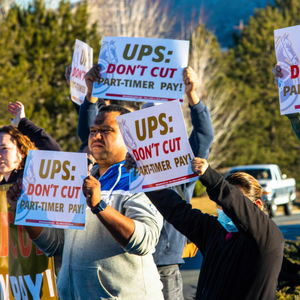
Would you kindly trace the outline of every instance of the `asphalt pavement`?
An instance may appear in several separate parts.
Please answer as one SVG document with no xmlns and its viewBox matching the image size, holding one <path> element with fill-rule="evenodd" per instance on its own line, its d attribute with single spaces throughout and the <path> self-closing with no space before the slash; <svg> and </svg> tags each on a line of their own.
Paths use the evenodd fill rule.
<svg viewBox="0 0 300 300">
<path fill-rule="evenodd" d="M 183 280 L 183 291 L 185 300 L 190 300 L 195 299 L 196 288 L 201 266 L 202 256 L 199 251 L 195 257 L 185 259 L 185 264 L 181 268 L 181 272 Z M 300 209 L 295 207 L 292 215 L 288 216 L 284 216 L 280 211 L 277 216 L 273 218 L 274 222 L 278 225 L 283 234 L 285 238 L 291 240 L 295 240 L 300 237 Z"/>
</svg>

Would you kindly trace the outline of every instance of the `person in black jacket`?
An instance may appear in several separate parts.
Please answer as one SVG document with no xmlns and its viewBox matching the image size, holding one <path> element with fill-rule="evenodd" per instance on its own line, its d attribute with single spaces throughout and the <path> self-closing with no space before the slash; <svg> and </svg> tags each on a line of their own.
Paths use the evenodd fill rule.
<svg viewBox="0 0 300 300">
<path fill-rule="evenodd" d="M 210 167 L 205 159 L 195 158 L 193 162 L 193 171 L 200 175 L 199 179 L 206 188 L 210 199 L 216 202 L 219 208 L 219 218 L 203 213 L 196 209 L 192 209 L 191 205 L 181 200 L 180 196 L 173 191 L 169 189 L 145 193 L 150 199 L 166 220 L 198 246 L 203 255 L 203 261 L 196 294 L 196 299 L 215 300 L 268 300 L 275 299 L 276 284 L 282 261 L 284 241 L 281 233 L 276 225 L 264 212 L 261 198 L 262 190 L 258 182 L 251 175 L 244 173 L 235 173 L 225 178 Z"/>
<path fill-rule="evenodd" d="M 42 128 L 41 128 L 36 125 L 31 121 L 25 117 L 25 110 L 24 106 L 21 102 L 17 101 L 18 102 L 10 102 L 7 107 L 9 113 L 10 113 L 15 117 L 11 121 L 12 125 L 14 125 L 21 133 L 29 138 L 31 142 L 33 142 L 37 149 L 42 150 L 61 151 L 61 149 L 57 142 Z"/>
</svg>

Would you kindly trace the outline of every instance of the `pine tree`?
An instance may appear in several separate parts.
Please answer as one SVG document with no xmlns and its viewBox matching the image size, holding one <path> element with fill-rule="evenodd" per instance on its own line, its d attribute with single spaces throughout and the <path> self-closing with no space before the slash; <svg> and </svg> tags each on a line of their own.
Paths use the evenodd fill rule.
<svg viewBox="0 0 300 300">
<path fill-rule="evenodd" d="M 43 0 L 36 0 L 26 8 L 21 8 L 17 6 L 11 8 L 1 24 L 0 41 L 0 65 L 1 69 L 0 82 L 1 107 L 1 123 L 8 124 L 9 117 L 5 112 L 6 102 L 19 100 L 25 104 L 27 116 L 40 126 L 45 128 L 60 144 L 64 150 L 76 151 L 80 144 L 76 137 L 77 115 L 69 96 L 69 90 L 64 77 L 65 67 L 71 63 L 73 48 L 76 38 L 88 43 L 98 52 L 99 38 L 94 25 L 88 27 L 88 15 L 85 1 L 73 9 L 69 2 L 62 1 L 57 9 L 47 8 Z"/>
<path fill-rule="evenodd" d="M 299 169 L 300 163 L 299 156 L 300 144 L 296 139 L 290 127 L 288 119 L 284 116 L 280 116 L 279 104 L 277 87 L 274 83 L 274 76 L 272 73 L 272 69 L 276 62 L 274 46 L 273 30 L 293 25 L 297 22 L 296 15 L 299 20 L 300 3 L 296 1 L 278 1 L 275 7 L 270 6 L 265 9 L 260 10 L 252 17 L 242 33 L 241 37 L 232 53 L 231 64 L 227 75 L 236 82 L 236 93 L 233 95 L 232 102 L 243 106 L 243 110 L 246 112 L 244 122 L 238 129 L 232 137 L 230 141 L 230 146 L 233 151 L 231 159 L 227 161 L 228 165 L 262 163 L 275 163 L 280 165 L 285 172 L 292 176 L 296 177 L 300 183 Z"/>
<path fill-rule="evenodd" d="M 219 167 L 223 163 L 231 156 L 231 150 L 228 141 L 242 120 L 242 113 L 240 105 L 233 105 L 231 100 L 234 89 L 234 81 L 226 79 L 226 72 L 228 65 L 229 52 L 222 52 L 214 34 L 207 30 L 203 24 L 195 28 L 191 36 L 190 51 L 190 63 L 198 75 L 199 83 L 199 96 L 210 109 L 211 117 L 215 133 L 214 140 L 210 153 L 209 159 L 211 164 L 215 167 Z"/>
</svg>

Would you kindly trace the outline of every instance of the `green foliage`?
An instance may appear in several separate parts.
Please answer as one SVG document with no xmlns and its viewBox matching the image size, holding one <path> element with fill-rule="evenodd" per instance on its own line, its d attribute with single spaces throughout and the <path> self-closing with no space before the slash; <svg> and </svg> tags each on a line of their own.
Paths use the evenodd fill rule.
<svg viewBox="0 0 300 300">
<path fill-rule="evenodd" d="M 283 267 L 281 273 L 279 277 L 279 284 L 278 282 L 279 289 L 276 296 L 276 300 L 296 300 L 300 299 L 300 240 L 296 241 L 292 241 L 286 240 L 285 244 L 284 253 L 285 258 L 283 263 Z"/>
<path fill-rule="evenodd" d="M 196 183 L 193 194 L 193 197 L 199 197 L 203 195 L 205 193 L 206 189 L 204 185 L 198 180 Z"/>
<path fill-rule="evenodd" d="M 286 287 L 277 292 L 276 296 L 276 300 L 299 300 L 300 298 L 300 287 L 297 287 L 295 290 L 291 291 L 292 290 L 288 287 Z"/>
<path fill-rule="evenodd" d="M 298 171 L 300 166 L 300 145 L 293 133 L 287 118 L 279 114 L 278 94 L 271 70 L 275 63 L 273 29 L 300 24 L 300 2 L 296 0 L 276 0 L 276 6 L 257 11 L 243 31 L 234 48 L 222 53 L 215 37 L 202 25 L 196 28 L 191 40 L 191 61 L 200 78 L 201 96 L 211 109 L 215 128 L 215 142 L 211 152 L 211 157 L 220 167 L 241 164 L 264 163 L 278 163 L 284 172 L 300 181 L 300 175 Z M 5 109 L 8 102 L 19 100 L 25 104 L 27 116 L 39 125 L 45 128 L 61 145 L 66 150 L 76 151 L 80 143 L 76 137 L 77 115 L 69 98 L 69 89 L 66 85 L 64 77 L 65 66 L 70 64 L 74 43 L 76 38 L 86 42 L 94 48 L 95 57 L 97 56 L 99 40 L 95 27 L 90 25 L 86 2 L 81 2 L 74 8 L 67 2 L 62 1 L 56 10 L 46 8 L 43 0 L 35 0 L 26 9 L 14 5 L 5 16 L 0 18 L 1 29 L 0 34 L 0 125 L 8 124 L 10 118 Z M 243 117 L 243 123 L 236 128 L 231 121 L 226 125 L 226 119 L 233 111 L 238 111 L 238 117 Z M 231 114 L 233 120 L 236 114 Z M 198 58 L 197 53 L 203 54 Z"/>
<path fill-rule="evenodd" d="M 277 88 L 274 82 L 274 77 L 272 73 L 272 69 L 276 62 L 274 46 L 273 30 L 293 25 L 300 23 L 300 1 L 290 1 L 277 1 L 277 6 L 257 11 L 254 17 L 250 18 L 249 24 L 243 30 L 241 38 L 237 42 L 236 47 L 232 50 L 228 75 L 235 81 L 236 91 L 232 98 L 232 102 L 238 105 L 242 105 L 245 113 L 244 118 L 244 122 L 232 136 L 228 145 L 231 152 L 230 158 L 226 163 L 230 165 L 262 163 L 274 163 L 279 164 L 282 168 L 283 172 L 295 177 L 300 181 L 299 171 L 300 163 L 299 154 L 300 144 L 295 137 L 291 129 L 288 119 L 284 116 L 280 116 L 278 94 Z"/>
<path fill-rule="evenodd" d="M 45 128 L 61 145 L 64 150 L 75 151 L 79 148 L 79 142 L 76 137 L 77 115 L 69 96 L 69 89 L 64 78 L 65 68 L 71 62 L 74 43 L 76 38 L 86 42 L 95 49 L 97 54 L 99 39 L 94 26 L 88 26 L 87 6 L 84 2 L 73 9 L 69 2 L 61 1 L 57 10 L 47 9 L 43 0 L 35 0 L 26 10 L 16 6 L 12 7 L 5 18 L 1 21 L 0 42 L 0 97 L 1 101 L 0 120 L 1 125 L 8 124 L 10 116 L 6 113 L 6 106 L 9 101 L 21 101 L 25 106 L 27 116 L 38 125 Z"/>
</svg>

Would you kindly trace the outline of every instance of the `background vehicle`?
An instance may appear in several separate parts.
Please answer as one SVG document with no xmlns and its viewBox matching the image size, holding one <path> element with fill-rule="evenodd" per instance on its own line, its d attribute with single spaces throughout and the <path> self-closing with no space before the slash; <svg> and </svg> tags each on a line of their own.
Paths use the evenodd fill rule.
<svg viewBox="0 0 300 300">
<path fill-rule="evenodd" d="M 259 182 L 263 189 L 263 199 L 262 199 L 265 203 L 270 216 L 275 216 L 278 205 L 284 205 L 284 213 L 289 216 L 292 212 L 293 201 L 295 201 L 296 197 L 296 183 L 294 178 L 286 178 L 287 176 L 281 173 L 279 166 L 274 164 L 258 164 L 256 165 L 244 165 L 232 167 L 229 171 L 229 174 L 237 172 L 245 172 L 251 175 L 256 178 Z"/>
</svg>

